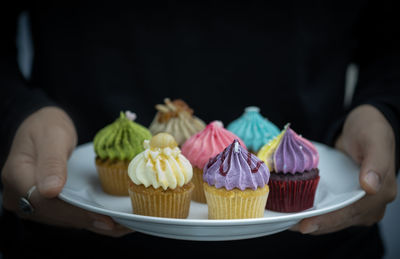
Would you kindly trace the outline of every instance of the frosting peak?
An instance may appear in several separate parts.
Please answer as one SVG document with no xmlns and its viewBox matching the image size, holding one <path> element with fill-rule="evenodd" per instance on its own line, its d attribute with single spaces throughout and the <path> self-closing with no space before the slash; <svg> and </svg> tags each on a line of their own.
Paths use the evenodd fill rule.
<svg viewBox="0 0 400 259">
<path fill-rule="evenodd" d="M 236 139 L 239 139 L 240 144 L 245 147 L 244 142 L 234 134 L 224 128 L 222 122 L 218 121 L 214 121 L 207 125 L 205 129 L 200 132 L 196 134 L 186 141 L 182 147 L 182 153 L 189 159 L 193 166 L 202 169 L 211 157 L 213 157 L 222 151 L 230 144 Z"/>
<path fill-rule="evenodd" d="M 274 137 L 279 134 L 279 129 L 271 122 L 260 114 L 260 109 L 255 106 L 251 106 L 246 108 L 242 116 L 230 123 L 227 128 L 230 131 L 234 133 L 242 139 L 245 143 L 248 149 L 257 152 L 262 146 L 268 142 Z"/>
<path fill-rule="evenodd" d="M 172 149 L 177 147 L 178 146 L 175 140 L 170 134 L 166 133 L 160 133 L 153 137 L 149 143 L 149 147 L 154 149 L 155 148 L 165 148 L 167 147 L 172 148 Z"/>
<path fill-rule="evenodd" d="M 254 112 L 258 113 L 260 112 L 260 108 L 256 106 L 250 106 L 245 108 L 245 112 Z"/>
<path fill-rule="evenodd" d="M 294 174 L 298 172 L 302 172 L 317 168 L 319 160 L 319 156 L 315 147 L 311 142 L 299 135 L 287 125 L 283 131 L 273 140 L 261 149 L 258 155 L 261 159 L 267 163 L 270 169 L 276 172 L 289 173 Z"/>
<path fill-rule="evenodd" d="M 215 157 L 210 160 L 204 168 L 203 180 L 209 184 L 218 188 L 224 187 L 228 190 L 231 190 L 235 188 L 242 190 L 249 188 L 254 190 L 259 187 L 263 187 L 268 184 L 270 173 L 267 167 L 263 162 L 240 145 L 239 141 L 236 138 L 236 140 Z"/>
</svg>

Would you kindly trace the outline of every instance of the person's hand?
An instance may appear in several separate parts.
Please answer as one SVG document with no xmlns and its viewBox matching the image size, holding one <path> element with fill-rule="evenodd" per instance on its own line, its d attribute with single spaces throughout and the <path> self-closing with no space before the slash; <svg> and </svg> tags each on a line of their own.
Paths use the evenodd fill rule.
<svg viewBox="0 0 400 259">
<path fill-rule="evenodd" d="M 347 117 L 340 135 L 335 143 L 335 147 L 340 150 L 349 155 L 354 161 L 360 165 L 359 181 L 362 188 L 366 192 L 366 196 L 353 204 L 339 210 L 323 215 L 304 219 L 291 229 L 306 234 L 323 234 L 338 231 L 351 226 L 369 226 L 381 220 L 384 215 L 386 205 L 395 199 L 397 192 L 397 188 L 395 172 L 395 140 L 393 129 L 382 114 L 375 107 L 368 105 L 363 105 L 354 109 Z"/>
<path fill-rule="evenodd" d="M 66 181 L 67 173 L 67 161 L 77 142 L 77 135 L 72 121 L 66 113 L 57 107 L 45 107 L 30 115 L 19 127 L 14 138 L 9 155 L 2 170 L 3 194 L 3 205 L 5 209 L 13 211 L 23 218 L 57 226 L 70 227 L 89 230 L 94 232 L 111 236 L 122 236 L 130 231 L 117 224 L 109 217 L 84 210 L 66 203 L 57 198 Z M 30 197 L 30 201 L 35 209 L 34 214 L 26 215 L 19 210 L 18 205 L 19 198 L 25 196 L 30 188 L 36 184 L 37 188 Z"/>
</svg>

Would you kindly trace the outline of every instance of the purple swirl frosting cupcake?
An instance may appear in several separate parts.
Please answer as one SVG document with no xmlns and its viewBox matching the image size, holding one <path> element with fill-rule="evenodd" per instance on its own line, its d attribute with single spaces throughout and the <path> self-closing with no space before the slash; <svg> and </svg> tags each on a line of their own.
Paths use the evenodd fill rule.
<svg viewBox="0 0 400 259">
<path fill-rule="evenodd" d="M 271 171 L 271 175 L 269 183 L 270 190 L 270 194 L 266 208 L 270 210 L 282 212 L 296 212 L 308 209 L 313 206 L 314 199 L 319 180 L 320 179 L 318 166 L 319 160 L 319 155 L 317 150 L 313 144 L 308 140 L 299 135 L 287 125 L 281 133 L 274 139 L 263 147 L 258 154 L 259 158 L 265 161 Z"/>
<path fill-rule="evenodd" d="M 223 188 L 230 190 L 236 188 L 241 190 L 250 189 L 256 190 L 257 188 L 261 188 L 268 184 L 270 173 L 268 168 L 263 161 L 259 159 L 240 145 L 239 141 L 236 139 L 234 142 L 224 149 L 225 150 L 213 158 L 205 165 L 204 169 L 203 180 L 211 186 L 215 186 L 217 188 Z"/>
<path fill-rule="evenodd" d="M 274 169 L 275 172 L 288 173 L 294 174 L 298 172 L 302 172 L 309 171 L 318 167 L 319 155 L 314 145 L 309 141 L 301 136 L 296 134 L 288 125 L 276 150 L 273 157 Z"/>
<path fill-rule="evenodd" d="M 237 139 L 219 154 L 210 160 L 205 166 L 203 172 L 203 185 L 208 207 L 208 215 L 209 219 L 231 219 L 254 218 L 263 217 L 269 193 L 269 188 L 268 184 L 270 176 L 269 170 L 265 163 L 239 144 Z"/>
</svg>

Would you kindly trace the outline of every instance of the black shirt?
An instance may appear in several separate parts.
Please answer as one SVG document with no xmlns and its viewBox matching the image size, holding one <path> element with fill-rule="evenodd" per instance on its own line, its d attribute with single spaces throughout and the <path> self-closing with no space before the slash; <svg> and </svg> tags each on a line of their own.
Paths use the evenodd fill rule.
<svg viewBox="0 0 400 259">
<path fill-rule="evenodd" d="M 154 105 L 162 102 L 165 97 L 182 98 L 194 109 L 196 115 L 207 122 L 218 119 L 227 124 L 240 115 L 246 106 L 254 105 L 261 108 L 261 113 L 281 128 L 289 121 L 296 131 L 309 139 L 332 144 L 348 111 L 358 105 L 368 103 L 378 108 L 387 118 L 395 130 L 397 147 L 399 141 L 400 87 L 399 19 L 391 2 L 374 1 L 282 1 L 269 3 L 261 1 L 166 1 L 159 3 L 148 1 L 126 5 L 117 1 L 71 4 L 30 2 L 17 8 L 1 8 L 0 84 L 2 89 L 0 108 L 0 121 L 1 155 L 4 160 L 14 133 L 19 124 L 27 115 L 45 105 L 58 105 L 67 111 L 73 120 L 78 131 L 80 144 L 90 141 L 98 130 L 118 117 L 120 110 L 130 110 L 138 114 L 137 122 L 148 126 L 155 114 Z M 257 246 L 259 250 L 265 250 L 265 256 L 277 254 L 314 255 L 379 255 L 382 251 L 377 227 L 351 229 L 320 237 L 315 237 L 286 231 L 269 237 L 243 241 L 207 243 L 166 240 L 135 234 L 116 241 L 104 241 L 120 246 L 125 242 L 155 242 L 180 246 L 225 247 L 229 250 Z M 30 15 L 34 52 L 31 80 L 22 79 L 18 70 L 15 45 L 15 23 L 18 12 L 25 8 Z M 358 83 L 351 104 L 346 108 L 344 104 L 346 70 L 351 62 L 359 67 Z M 52 236 L 79 240 L 78 236 L 98 236 L 45 227 Z M 26 237 L 43 227 L 16 220 L 16 224 L 26 226 L 15 236 Z"/>
</svg>

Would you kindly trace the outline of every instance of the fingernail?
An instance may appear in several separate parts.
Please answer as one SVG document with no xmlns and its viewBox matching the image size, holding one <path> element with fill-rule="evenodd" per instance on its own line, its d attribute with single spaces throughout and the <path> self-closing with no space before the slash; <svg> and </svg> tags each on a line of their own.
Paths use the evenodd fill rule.
<svg viewBox="0 0 400 259">
<path fill-rule="evenodd" d="M 319 228 L 319 226 L 315 224 L 310 224 L 312 225 L 309 225 L 304 229 L 300 232 L 304 234 L 309 234 L 314 232 L 318 230 Z"/>
<path fill-rule="evenodd" d="M 109 231 L 113 229 L 111 226 L 102 221 L 97 221 L 97 220 L 93 222 L 93 226 L 98 229 L 103 230 Z"/>
<path fill-rule="evenodd" d="M 367 184 L 373 189 L 377 192 L 380 188 L 381 187 L 381 183 L 379 175 L 373 171 L 369 171 L 366 175 L 364 179 Z"/>
<path fill-rule="evenodd" d="M 56 175 L 52 175 L 47 177 L 44 180 L 38 184 L 40 185 L 39 188 L 43 191 L 45 191 L 53 189 L 55 187 L 60 187 L 58 186 L 62 185 L 62 180 Z"/>
</svg>

